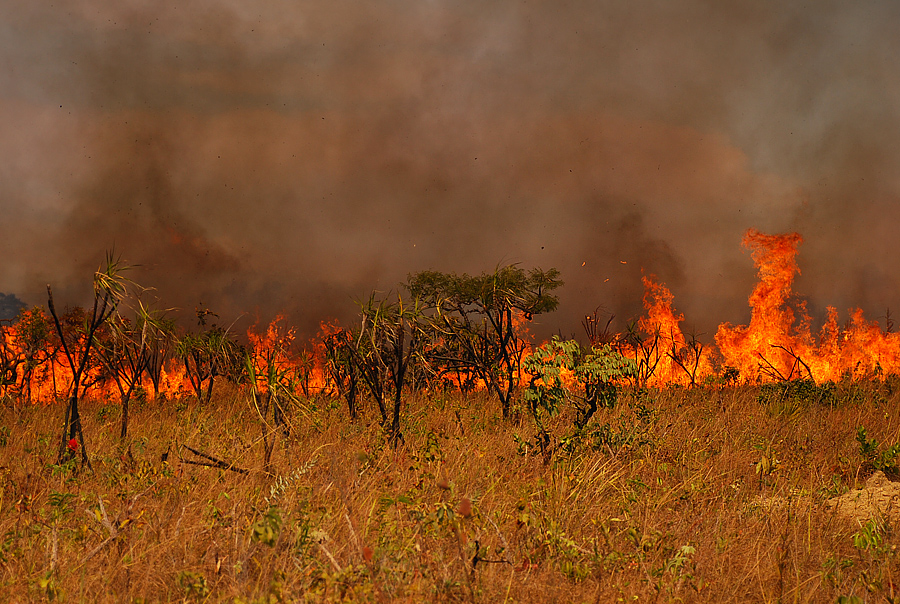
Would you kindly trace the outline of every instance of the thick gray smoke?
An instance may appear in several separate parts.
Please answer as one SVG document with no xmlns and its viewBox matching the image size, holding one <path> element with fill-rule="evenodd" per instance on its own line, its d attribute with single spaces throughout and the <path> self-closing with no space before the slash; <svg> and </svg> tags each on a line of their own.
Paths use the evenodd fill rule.
<svg viewBox="0 0 900 604">
<path fill-rule="evenodd" d="M 861 305 L 873 319 L 896 301 L 900 266 L 892 255 L 900 217 L 900 69 L 900 6 L 892 2 L 665 2 L 388 1 L 379 3 L 209 0 L 184 4 L 154 1 L 33 3 L 0 1 L 0 291 L 14 292 L 30 304 L 43 304 L 45 283 L 70 304 L 86 304 L 91 274 L 111 247 L 140 268 L 131 275 L 188 318 L 201 302 L 227 319 L 246 311 L 264 321 L 280 310 L 309 334 L 323 318 L 352 316 L 352 298 L 395 287 L 408 273 L 425 269 L 482 272 L 503 263 L 559 268 L 566 283 L 559 312 L 540 319 L 539 332 L 576 333 L 583 315 L 601 305 L 624 320 L 641 312 L 641 270 L 668 284 L 689 328 L 711 337 L 718 322 L 746 322 L 755 269 L 739 241 L 750 226 L 772 233 L 798 229 L 804 237 L 797 288 L 815 311 Z"/>
</svg>

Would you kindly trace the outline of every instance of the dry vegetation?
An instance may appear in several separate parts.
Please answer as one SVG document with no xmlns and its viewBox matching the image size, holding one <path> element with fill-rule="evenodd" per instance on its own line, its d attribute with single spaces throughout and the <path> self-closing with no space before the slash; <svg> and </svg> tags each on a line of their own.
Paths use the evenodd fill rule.
<svg viewBox="0 0 900 604">
<path fill-rule="evenodd" d="M 855 521 L 839 517 L 826 500 L 863 485 L 877 464 L 889 473 L 897 468 L 887 446 L 900 440 L 899 384 L 891 379 L 881 384 L 840 384 L 823 400 L 786 393 L 761 401 L 759 387 L 624 392 L 614 409 L 600 409 L 582 434 L 570 434 L 571 418 L 564 413 L 549 426 L 560 444 L 549 462 L 527 450 L 535 429 L 524 414 L 503 421 L 495 399 L 424 393 L 407 398 L 402 443 L 392 449 L 370 408 L 353 424 L 337 400 L 316 397 L 290 410 L 290 437 L 279 436 L 269 475 L 264 473 L 260 420 L 246 392 L 221 390 L 208 406 L 189 400 L 134 403 L 129 433 L 130 447 L 123 455 L 118 447 L 118 405 L 87 401 L 82 412 L 94 471 L 56 464 L 61 406 L 5 405 L 0 412 L 0 597 L 1 601 L 132 602 L 814 602 L 894 602 L 900 571 L 896 534 L 883 514 Z M 185 463 L 205 460 L 181 446 L 186 445 L 249 473 Z M 856 436 L 863 426 L 876 453 L 864 454 Z"/>
</svg>

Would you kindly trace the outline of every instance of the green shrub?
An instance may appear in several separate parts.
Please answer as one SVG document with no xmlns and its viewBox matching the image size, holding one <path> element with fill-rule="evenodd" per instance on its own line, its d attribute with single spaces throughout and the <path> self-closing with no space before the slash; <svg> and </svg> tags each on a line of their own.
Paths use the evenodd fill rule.
<svg viewBox="0 0 900 604">
<path fill-rule="evenodd" d="M 838 401 L 833 382 L 827 382 L 818 385 L 811 379 L 799 379 L 761 385 L 757 399 L 759 403 L 765 406 L 776 416 L 791 415 L 804 409 L 814 405 L 835 406 Z"/>
</svg>

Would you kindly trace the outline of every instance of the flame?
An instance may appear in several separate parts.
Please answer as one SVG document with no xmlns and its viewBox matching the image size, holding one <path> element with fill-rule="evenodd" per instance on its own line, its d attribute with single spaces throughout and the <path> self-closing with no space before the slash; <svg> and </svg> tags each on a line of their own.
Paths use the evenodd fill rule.
<svg viewBox="0 0 900 604">
<path fill-rule="evenodd" d="M 825 322 L 816 336 L 805 303 L 793 296 L 793 279 L 799 272 L 797 256 L 802 237 L 796 233 L 772 235 L 749 229 L 741 244 L 750 250 L 760 279 L 748 298 L 752 316 L 749 325 L 720 324 L 713 344 L 706 345 L 680 329 L 685 317 L 673 308 L 674 294 L 652 275 L 643 275 L 645 315 L 630 326 L 626 334 L 604 335 L 604 340 L 637 363 L 640 372 L 634 381 L 643 386 L 695 385 L 736 371 L 739 382 L 750 383 L 802 378 L 818 382 L 877 378 L 900 373 L 900 335 L 866 318 L 861 308 L 850 309 L 849 319 L 842 327 L 835 307 L 827 307 Z M 65 397 L 74 377 L 52 321 L 39 306 L 22 312 L 15 323 L 0 326 L 0 396 L 9 395 L 25 401 L 47 404 Z M 327 359 L 327 344 L 351 335 L 336 322 L 322 322 L 317 338 L 299 347 L 295 329 L 279 314 L 263 331 L 254 325 L 247 331 L 248 353 L 256 373 L 257 388 L 266 392 L 273 378 L 299 395 L 309 396 L 323 392 L 337 392 L 341 387 Z M 192 394 L 193 390 L 179 359 L 168 359 L 161 372 L 158 393 L 146 375 L 140 384 L 149 397 L 169 399 Z M 84 396 L 115 401 L 120 397 L 114 380 L 95 364 L 84 378 Z M 512 327 L 518 340 L 520 357 L 530 354 L 536 344 L 527 326 L 531 316 L 512 316 Z M 459 389 L 485 389 L 484 381 L 459 373 L 440 376 L 444 385 Z M 575 378 L 564 371 L 564 381 L 571 386 Z M 526 382 L 530 376 L 518 374 L 519 381 Z M 72 343 L 76 349 L 83 346 L 83 341 Z"/>
<path fill-rule="evenodd" d="M 648 386 L 691 385 L 713 372 L 711 353 L 694 337 L 687 338 L 680 328 L 685 316 L 674 311 L 672 304 L 674 297 L 670 290 L 653 276 L 643 275 L 642 280 L 645 290 L 643 302 L 646 313 L 624 337 L 620 334 L 613 343 L 621 352 L 635 361 L 639 368 L 638 382 Z"/>
<path fill-rule="evenodd" d="M 258 333 L 256 326 L 251 327 L 247 332 L 256 379 L 256 385 L 260 392 L 267 392 L 273 379 L 277 379 L 282 387 L 290 387 L 295 394 L 308 396 L 313 392 L 322 392 L 327 386 L 323 367 L 320 343 L 313 342 L 312 349 L 296 349 L 296 329 L 288 325 L 284 315 L 279 314 L 271 322 L 264 333 Z"/>
<path fill-rule="evenodd" d="M 900 335 L 882 331 L 877 323 L 866 320 L 861 309 L 851 309 L 851 318 L 846 328 L 839 327 L 836 308 L 828 307 L 826 320 L 818 338 L 813 337 L 810 326 L 812 322 L 802 301 L 791 307 L 793 277 L 800 272 L 796 262 L 797 249 L 802 240 L 799 234 L 766 235 L 750 229 L 743 239 L 743 246 L 750 248 L 759 274 L 759 282 L 750 296 L 751 317 L 750 326 L 720 325 L 715 338 L 725 366 L 737 368 L 743 381 L 769 381 L 782 379 L 809 378 L 818 382 L 839 380 L 844 377 L 859 378 L 895 373 L 900 369 Z"/>
</svg>

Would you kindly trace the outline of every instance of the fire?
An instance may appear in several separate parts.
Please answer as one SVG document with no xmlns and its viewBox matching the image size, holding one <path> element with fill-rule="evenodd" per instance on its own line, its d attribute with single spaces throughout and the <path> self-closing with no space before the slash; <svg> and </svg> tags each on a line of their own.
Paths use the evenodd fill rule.
<svg viewBox="0 0 900 604">
<path fill-rule="evenodd" d="M 278 315 L 271 321 L 264 334 L 257 332 L 257 327 L 251 327 L 246 334 L 250 345 L 250 355 L 254 368 L 258 389 L 262 392 L 267 391 L 272 381 L 277 380 L 282 387 L 291 388 L 295 393 L 309 396 L 311 392 L 319 392 L 327 387 L 322 366 L 320 350 L 315 346 L 315 352 L 296 348 L 296 328 L 288 327 L 284 315 Z"/>
<path fill-rule="evenodd" d="M 752 316 L 749 325 L 720 324 L 712 345 L 682 331 L 684 315 L 673 309 L 674 294 L 653 276 L 643 276 L 645 314 L 622 334 L 597 333 L 596 316 L 584 324 L 590 338 L 605 341 L 637 363 L 638 372 L 634 379 L 638 386 L 698 385 L 727 377 L 748 383 L 793 379 L 811 379 L 817 382 L 877 378 L 900 373 L 900 335 L 867 319 L 861 309 L 851 309 L 848 322 L 841 326 L 836 308 L 828 307 L 823 326 L 816 335 L 804 302 L 797 300 L 791 287 L 798 272 L 797 255 L 802 239 L 798 233 L 771 235 L 749 230 L 743 238 L 743 246 L 749 249 L 760 279 L 748 298 Z M 263 331 L 254 325 L 247 332 L 247 352 L 259 391 L 266 391 L 274 382 L 307 397 L 323 392 L 342 393 L 349 378 L 340 358 L 353 345 L 351 333 L 335 323 L 322 323 L 318 336 L 306 346 L 298 346 L 295 329 L 280 314 Z M 49 403 L 65 397 L 72 383 L 72 372 L 53 323 L 42 308 L 24 310 L 16 322 L 0 326 L 0 396 L 9 395 L 26 402 Z M 141 387 L 149 398 L 173 398 L 194 393 L 183 362 L 173 355 L 161 367 L 158 392 L 147 375 L 141 376 Z M 97 361 L 87 370 L 85 396 L 116 401 L 120 397 L 114 380 Z M 511 316 L 520 359 L 533 350 L 533 337 L 526 327 L 530 316 Z M 446 384 L 459 389 L 484 389 L 486 384 L 478 376 L 457 367 L 456 375 L 440 375 Z M 62 319 L 71 326 L 79 324 L 78 308 Z M 76 339 L 68 345 L 75 350 L 85 343 Z M 564 374 L 567 384 L 575 378 Z M 440 349 L 441 340 L 430 344 Z M 520 381 L 529 378 L 519 373 Z"/>
<path fill-rule="evenodd" d="M 724 366 L 737 368 L 743 381 L 766 381 L 801 378 L 812 379 L 818 382 L 839 380 L 844 377 L 861 378 L 894 373 L 900 371 L 900 335 L 882 331 L 877 322 L 867 321 L 861 309 L 851 309 L 851 320 L 845 328 L 839 327 L 836 308 L 828 307 L 826 320 L 817 339 L 813 336 L 810 327 L 812 322 L 803 302 L 791 307 L 792 285 L 795 274 L 799 274 L 796 257 L 801 238 L 799 234 L 767 235 L 750 229 L 743 239 L 743 246 L 750 248 L 759 274 L 759 282 L 750 296 L 751 317 L 750 326 L 720 325 L 715 338 Z"/>
<path fill-rule="evenodd" d="M 796 325 L 794 312 L 788 304 L 792 294 L 791 288 L 795 274 L 799 272 L 796 262 L 797 249 L 802 240 L 798 234 L 766 235 L 750 229 L 743 239 L 743 245 L 752 250 L 752 257 L 758 269 L 759 281 L 748 301 L 752 310 L 750 326 L 732 326 L 726 323 L 720 326 L 716 335 L 716 342 L 726 365 L 737 369 L 745 380 L 755 380 L 762 377 L 799 377 L 800 364 L 796 362 L 797 356 L 809 358 L 812 344 L 808 329 L 809 322 L 804 309 L 800 307 L 801 317 L 806 320 Z"/>
<path fill-rule="evenodd" d="M 673 309 L 674 296 L 665 285 L 656 281 L 655 277 L 644 275 L 642 279 L 645 289 L 643 300 L 646 314 L 630 327 L 626 334 L 618 336 L 614 343 L 620 352 L 634 360 L 638 367 L 637 381 L 641 385 L 659 386 L 674 385 L 693 385 L 713 372 L 711 353 L 694 336 L 686 337 L 680 327 L 685 317 Z"/>
</svg>

